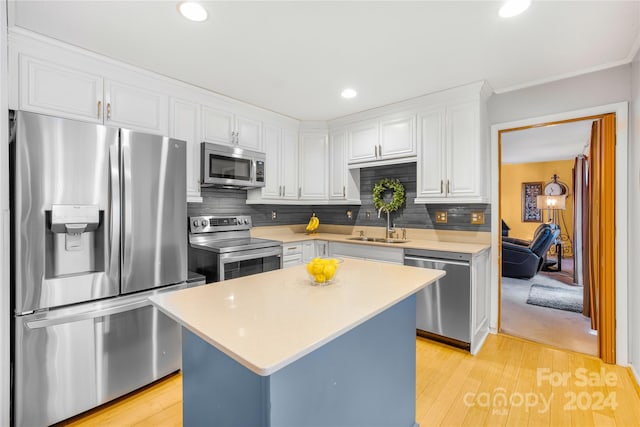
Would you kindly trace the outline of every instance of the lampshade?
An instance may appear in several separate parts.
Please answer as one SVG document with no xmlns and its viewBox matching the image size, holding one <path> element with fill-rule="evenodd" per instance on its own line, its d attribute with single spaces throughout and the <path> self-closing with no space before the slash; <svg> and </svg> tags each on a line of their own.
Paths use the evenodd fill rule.
<svg viewBox="0 0 640 427">
<path fill-rule="evenodd" d="M 562 210 L 566 209 L 566 195 L 538 195 L 536 201 L 537 209 Z"/>
</svg>

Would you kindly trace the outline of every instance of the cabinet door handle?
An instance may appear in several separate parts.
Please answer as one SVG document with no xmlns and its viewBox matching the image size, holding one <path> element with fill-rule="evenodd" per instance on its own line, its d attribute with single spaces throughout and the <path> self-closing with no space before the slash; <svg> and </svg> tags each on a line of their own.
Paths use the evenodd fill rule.
<svg viewBox="0 0 640 427">
<path fill-rule="evenodd" d="M 440 193 L 443 193 L 443 181 L 441 178 L 440 187 Z"/>
<path fill-rule="evenodd" d="M 447 180 L 447 194 L 450 194 L 450 182 L 451 181 Z"/>
<path fill-rule="evenodd" d="M 375 155 L 375 157 L 378 158 L 378 148 L 376 144 L 374 147 Z"/>
<path fill-rule="evenodd" d="M 382 146 L 380 145 L 378 145 L 378 152 L 380 157 L 382 157 Z"/>
<path fill-rule="evenodd" d="M 346 197 L 346 188 L 347 187 L 343 186 L 343 197 Z"/>
<path fill-rule="evenodd" d="M 97 118 L 100 119 L 101 115 L 102 106 L 102 102 L 100 99 L 97 103 Z"/>
<path fill-rule="evenodd" d="M 301 198 L 301 187 L 299 187 L 298 192 L 298 198 Z"/>
<path fill-rule="evenodd" d="M 282 197 L 286 196 L 285 195 L 286 187 L 284 184 L 282 187 Z"/>
<path fill-rule="evenodd" d="M 111 107 L 110 103 L 107 103 L 107 119 L 110 120 L 111 118 Z"/>
<path fill-rule="evenodd" d="M 279 196 L 282 197 L 282 186 L 279 186 Z"/>
</svg>

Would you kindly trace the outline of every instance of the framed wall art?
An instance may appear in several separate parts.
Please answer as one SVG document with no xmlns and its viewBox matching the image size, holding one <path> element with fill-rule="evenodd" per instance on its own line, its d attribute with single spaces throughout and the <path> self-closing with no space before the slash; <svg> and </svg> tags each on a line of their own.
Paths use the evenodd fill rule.
<svg viewBox="0 0 640 427">
<path fill-rule="evenodd" d="M 526 182 L 522 184 L 522 222 L 542 222 L 542 217 L 543 215 L 542 210 L 538 209 L 536 201 L 538 195 L 543 195 L 542 191 L 544 183 L 542 182 Z"/>
</svg>

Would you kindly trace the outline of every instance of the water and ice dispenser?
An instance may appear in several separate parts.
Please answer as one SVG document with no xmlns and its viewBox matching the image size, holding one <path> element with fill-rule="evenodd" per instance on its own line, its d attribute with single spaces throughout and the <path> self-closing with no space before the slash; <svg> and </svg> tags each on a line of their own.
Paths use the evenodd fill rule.
<svg viewBox="0 0 640 427">
<path fill-rule="evenodd" d="M 104 238 L 103 227 L 101 227 L 103 212 L 99 210 L 98 205 L 53 205 L 50 214 L 50 229 L 48 234 L 47 255 L 47 277 L 53 277 L 71 274 L 78 274 L 97 271 L 103 271 L 102 254 L 102 243 Z"/>
</svg>

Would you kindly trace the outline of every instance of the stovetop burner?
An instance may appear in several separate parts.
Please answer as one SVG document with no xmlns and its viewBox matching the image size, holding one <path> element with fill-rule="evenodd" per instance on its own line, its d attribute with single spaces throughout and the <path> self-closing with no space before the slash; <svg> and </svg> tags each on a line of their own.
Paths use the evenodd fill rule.
<svg viewBox="0 0 640 427">
<path fill-rule="evenodd" d="M 190 246 L 218 253 L 225 253 L 259 249 L 279 246 L 282 242 L 272 240 L 248 237 L 243 238 L 235 238 L 220 240 L 208 240 L 192 241 Z"/>
<path fill-rule="evenodd" d="M 199 216 L 189 218 L 189 225 L 190 229 L 189 238 L 190 245 L 195 248 L 201 249 L 217 253 L 223 253 L 245 251 L 280 246 L 281 242 L 273 240 L 250 237 L 250 229 L 252 225 L 251 216 Z"/>
</svg>

